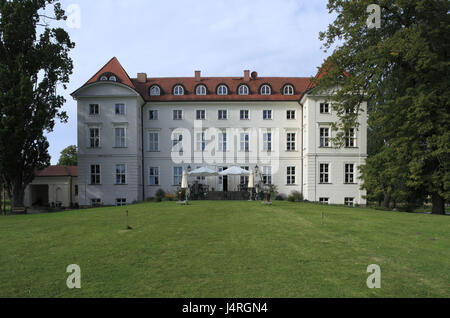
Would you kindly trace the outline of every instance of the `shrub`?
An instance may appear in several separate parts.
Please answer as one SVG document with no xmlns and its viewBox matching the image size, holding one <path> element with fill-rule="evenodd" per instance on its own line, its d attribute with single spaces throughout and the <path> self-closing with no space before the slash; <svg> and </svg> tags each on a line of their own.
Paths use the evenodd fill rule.
<svg viewBox="0 0 450 318">
<path fill-rule="evenodd" d="M 157 202 L 161 202 L 165 196 L 166 194 L 163 189 L 158 189 L 155 195 L 154 201 Z"/>
<path fill-rule="evenodd" d="M 301 192 L 297 191 L 292 191 L 288 198 L 288 201 L 293 202 L 302 202 L 304 200 L 303 195 Z"/>
<path fill-rule="evenodd" d="M 279 194 L 276 195 L 275 200 L 280 201 L 284 201 L 286 199 L 285 196 L 285 195 L 279 193 Z"/>
</svg>

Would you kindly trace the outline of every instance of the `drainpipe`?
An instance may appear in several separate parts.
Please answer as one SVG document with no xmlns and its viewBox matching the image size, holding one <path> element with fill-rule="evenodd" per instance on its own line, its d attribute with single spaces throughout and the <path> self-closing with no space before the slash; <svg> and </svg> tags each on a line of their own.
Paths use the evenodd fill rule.
<svg viewBox="0 0 450 318">
<path fill-rule="evenodd" d="M 141 164 L 142 192 L 142 201 L 144 201 L 146 200 L 145 195 L 145 175 L 144 170 L 145 172 L 144 159 L 145 152 L 144 149 L 144 126 L 143 128 L 144 122 L 144 110 L 145 102 L 141 107 Z"/>
</svg>

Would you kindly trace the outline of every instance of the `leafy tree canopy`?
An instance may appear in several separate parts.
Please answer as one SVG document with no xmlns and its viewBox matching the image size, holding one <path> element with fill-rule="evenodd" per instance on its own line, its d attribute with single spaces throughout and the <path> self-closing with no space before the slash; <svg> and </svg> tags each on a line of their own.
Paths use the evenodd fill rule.
<svg viewBox="0 0 450 318">
<path fill-rule="evenodd" d="M 43 133 L 53 131 L 56 117 L 65 122 L 68 116 L 61 109 L 65 101 L 57 92 L 57 88 L 60 83 L 65 90 L 73 67 L 69 52 L 74 46 L 65 30 L 59 27 L 51 27 L 46 21 L 57 23 L 66 19 L 65 14 L 59 2 L 54 0 L 18 0 L 12 1 L 0 0 L 0 177 L 7 186 L 10 195 L 13 199 L 13 206 L 22 206 L 25 187 L 33 180 L 35 169 L 43 168 L 49 165 L 48 142 Z M 46 7 L 51 7 L 54 15 L 50 16 L 43 13 Z"/>
<path fill-rule="evenodd" d="M 77 166 L 77 146 L 73 145 L 71 145 L 61 151 L 61 155 L 59 161 L 58 160 L 58 165 L 67 166 Z"/>
<path fill-rule="evenodd" d="M 396 172 L 389 177 L 379 176 L 378 189 L 385 187 L 381 181 L 386 182 L 392 190 L 401 182 L 409 194 L 433 197 L 433 213 L 444 213 L 444 201 L 450 199 L 450 144 L 449 69 L 450 21 L 449 16 L 450 4 L 449 0 L 381 0 L 376 2 L 381 8 L 381 28 L 368 28 L 367 21 L 369 14 L 366 10 L 373 0 L 348 1 L 340 0 L 329 0 L 328 7 L 330 13 L 337 13 L 337 18 L 320 37 L 326 50 L 335 49 L 322 68 L 321 78 L 316 79 L 320 89 L 334 90 L 334 107 L 341 119 L 336 128 L 343 131 L 348 128 L 356 125 L 357 114 L 362 101 L 368 101 L 369 128 L 377 139 L 372 145 L 378 148 L 377 159 L 367 161 L 366 175 L 371 170 L 374 178 L 364 180 L 370 183 L 376 180 L 376 174 L 383 174 L 391 170 Z M 350 76 L 341 76 L 345 71 Z"/>
</svg>

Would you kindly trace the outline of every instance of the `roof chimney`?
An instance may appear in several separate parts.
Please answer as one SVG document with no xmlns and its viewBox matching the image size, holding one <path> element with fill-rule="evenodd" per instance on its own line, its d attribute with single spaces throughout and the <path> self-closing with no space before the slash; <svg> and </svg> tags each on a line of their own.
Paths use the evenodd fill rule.
<svg viewBox="0 0 450 318">
<path fill-rule="evenodd" d="M 248 70 L 244 70 L 244 81 L 246 82 L 250 81 L 250 71 Z"/>
<path fill-rule="evenodd" d="M 147 74 L 145 73 L 138 73 L 137 75 L 137 79 L 139 83 L 146 83 L 147 81 Z"/>
<path fill-rule="evenodd" d="M 195 71 L 195 80 L 196 82 L 200 82 L 201 80 L 201 71 Z"/>
</svg>

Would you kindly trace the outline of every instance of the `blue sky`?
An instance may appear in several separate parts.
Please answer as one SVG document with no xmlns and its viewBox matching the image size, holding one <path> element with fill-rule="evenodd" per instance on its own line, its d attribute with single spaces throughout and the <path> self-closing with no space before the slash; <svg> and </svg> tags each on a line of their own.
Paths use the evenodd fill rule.
<svg viewBox="0 0 450 318">
<path fill-rule="evenodd" d="M 52 164 L 56 164 L 62 149 L 77 142 L 77 130 L 76 103 L 69 94 L 81 86 L 103 66 L 111 57 L 116 56 L 131 77 L 136 77 L 137 72 L 145 72 L 151 77 L 193 76 L 195 70 L 201 70 L 204 76 L 242 76 L 244 68 L 259 72 L 260 76 L 313 76 L 327 54 L 323 52 L 318 36 L 320 31 L 324 31 L 333 19 L 326 7 L 327 0 L 237 0 L 95 0 L 61 1 L 64 10 L 73 3 L 80 7 L 80 28 L 66 28 L 77 47 L 70 53 L 74 63 L 74 69 L 68 89 L 63 93 L 67 100 L 64 109 L 69 114 L 69 122 L 65 124 L 58 123 L 52 133 L 48 134 Z"/>
</svg>

